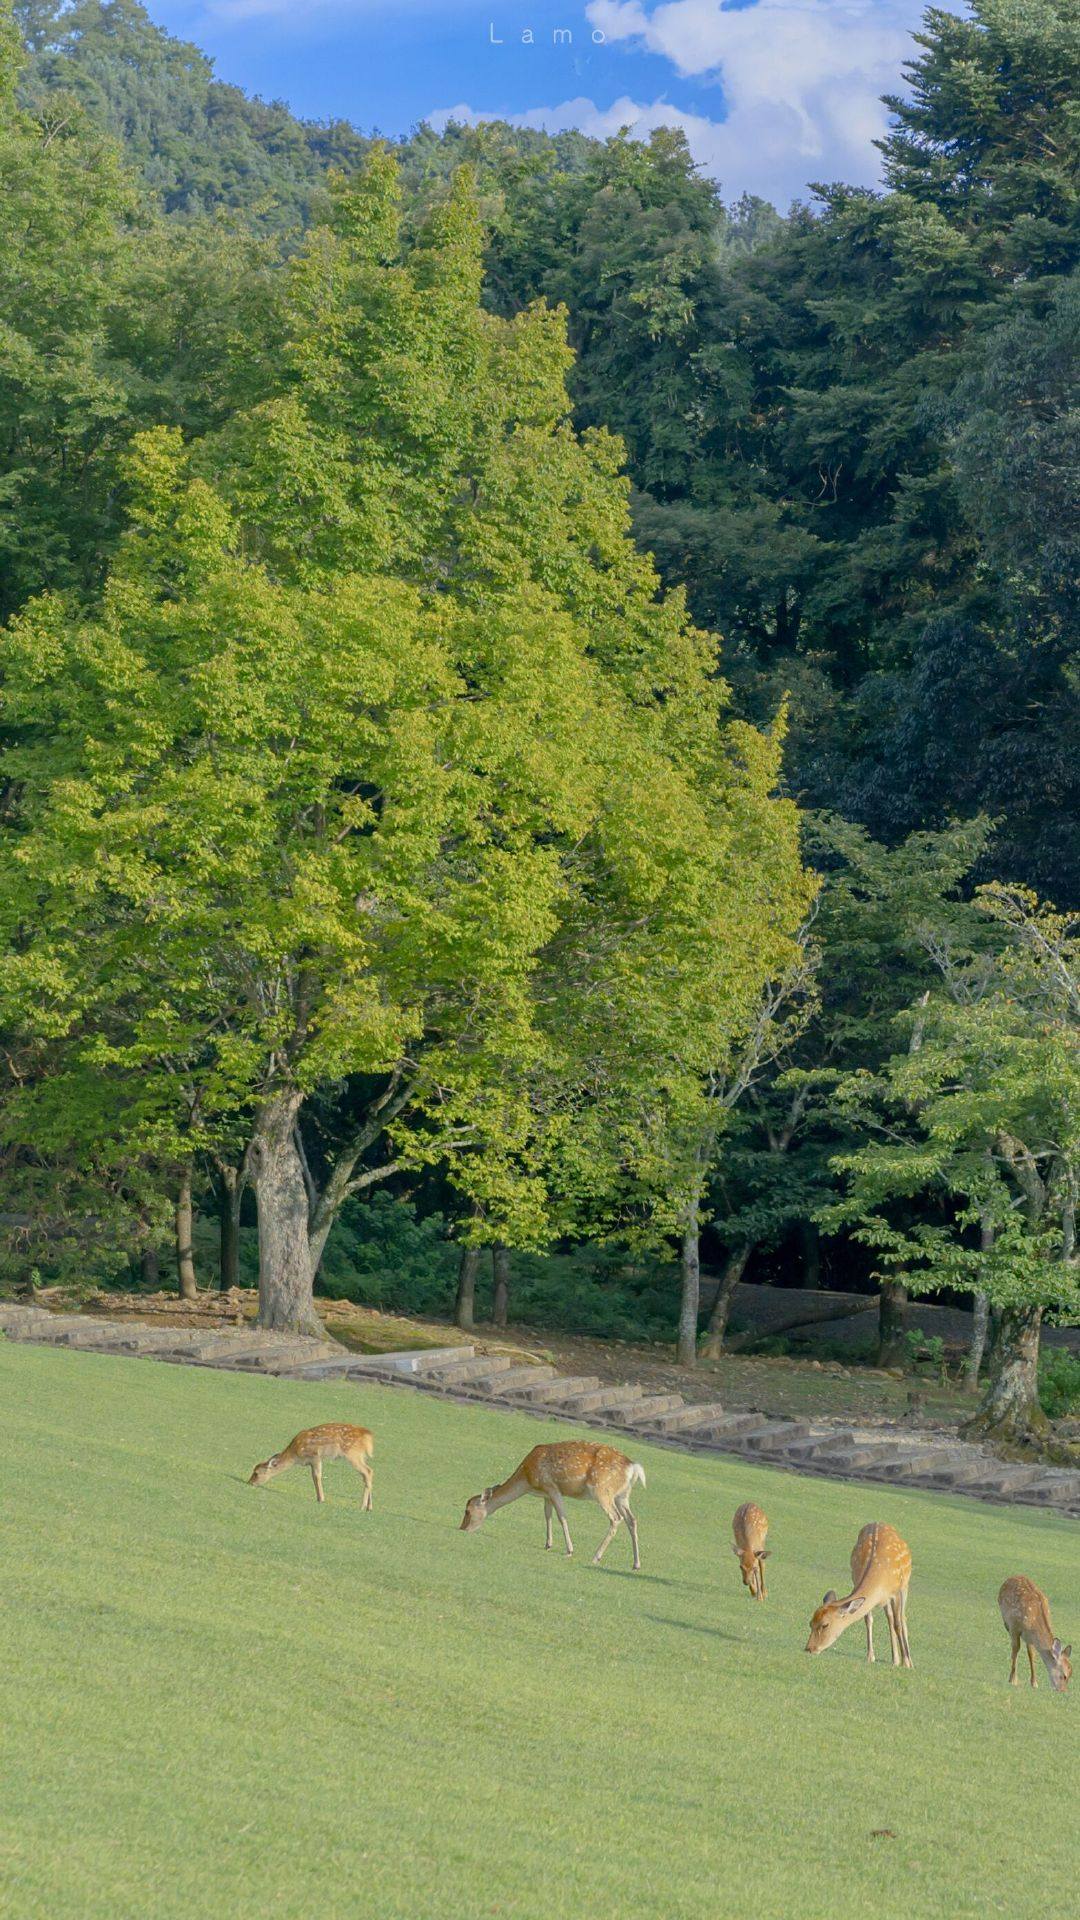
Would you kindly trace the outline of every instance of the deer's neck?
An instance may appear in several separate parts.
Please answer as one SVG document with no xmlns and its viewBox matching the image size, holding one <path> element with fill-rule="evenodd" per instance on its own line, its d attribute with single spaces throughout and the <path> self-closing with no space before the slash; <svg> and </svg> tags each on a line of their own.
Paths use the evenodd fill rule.
<svg viewBox="0 0 1080 1920">
<path fill-rule="evenodd" d="M 501 1484 L 493 1488 L 488 1496 L 486 1504 L 489 1513 L 515 1500 L 530 1491 L 527 1481 L 521 1475 L 515 1474 Z"/>
</svg>

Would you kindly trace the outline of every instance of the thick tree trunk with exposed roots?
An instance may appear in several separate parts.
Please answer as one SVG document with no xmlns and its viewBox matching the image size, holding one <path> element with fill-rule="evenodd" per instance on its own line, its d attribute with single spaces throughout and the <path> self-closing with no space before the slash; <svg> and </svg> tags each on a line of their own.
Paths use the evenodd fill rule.
<svg viewBox="0 0 1080 1920">
<path fill-rule="evenodd" d="M 711 1360 L 718 1359 L 723 1352 L 729 1317 L 735 1289 L 742 1277 L 750 1257 L 753 1243 L 747 1242 L 729 1255 L 709 1318 L 702 1350 L 702 1357 Z"/>
<path fill-rule="evenodd" d="M 1038 1402 L 1038 1369 L 1042 1316 L 1042 1306 L 1008 1307 L 1002 1314 L 996 1352 L 997 1364 L 982 1404 L 965 1431 L 1008 1441 L 1039 1440 L 1046 1432 L 1047 1420 Z"/>
<path fill-rule="evenodd" d="M 259 1326 L 275 1330 L 326 1337 L 313 1305 L 313 1284 L 325 1234 L 313 1245 L 309 1221 L 309 1193 L 296 1136 L 296 1122 L 302 1096 L 291 1089 L 272 1096 L 261 1110 L 254 1129 L 251 1152 L 252 1175 L 257 1199 L 259 1244 Z"/>
<path fill-rule="evenodd" d="M 908 1357 L 904 1339 L 908 1298 L 906 1287 L 898 1280 L 886 1279 L 882 1283 L 879 1306 L 879 1342 L 878 1365 L 882 1367 L 902 1366 Z"/>
<path fill-rule="evenodd" d="M 475 1323 L 475 1291 L 481 1251 L 475 1247 L 467 1246 L 462 1248 L 460 1257 L 455 1312 L 455 1321 L 458 1327 L 468 1331 L 473 1330 Z"/>
<path fill-rule="evenodd" d="M 700 1299 L 700 1251 L 698 1217 L 696 1207 L 692 1222 L 684 1231 L 681 1248 L 681 1297 L 676 1356 L 677 1364 L 687 1367 L 695 1367 L 697 1356 L 697 1336 Z"/>
<path fill-rule="evenodd" d="M 193 1251 L 193 1223 L 192 1176 L 190 1166 L 181 1175 L 177 1197 L 175 1215 L 176 1260 L 179 1292 L 184 1300 L 194 1300 L 198 1298 Z"/>
<path fill-rule="evenodd" d="M 507 1325 L 510 1281 L 510 1252 L 508 1246 L 498 1243 L 492 1247 L 493 1277 L 493 1322 L 496 1327 L 503 1328 Z"/>
</svg>

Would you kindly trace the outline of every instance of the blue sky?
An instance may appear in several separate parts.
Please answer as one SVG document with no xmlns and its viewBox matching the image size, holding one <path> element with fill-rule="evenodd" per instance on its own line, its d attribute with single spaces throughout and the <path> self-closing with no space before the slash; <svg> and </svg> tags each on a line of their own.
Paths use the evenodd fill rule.
<svg viewBox="0 0 1080 1920">
<path fill-rule="evenodd" d="M 573 125 L 603 137 L 627 123 L 641 133 L 658 124 L 681 124 L 702 167 L 721 181 L 728 198 L 750 190 L 785 206 L 815 178 L 873 184 L 879 169 L 874 143 L 886 126 L 879 95 L 898 89 L 925 0 L 619 0 L 325 0 L 147 0 L 152 17 L 171 31 L 193 40 L 213 58 L 219 76 L 267 98 L 281 98 L 305 118 L 345 117 L 363 129 L 397 135 L 426 120 L 508 118 L 554 130 Z"/>
</svg>

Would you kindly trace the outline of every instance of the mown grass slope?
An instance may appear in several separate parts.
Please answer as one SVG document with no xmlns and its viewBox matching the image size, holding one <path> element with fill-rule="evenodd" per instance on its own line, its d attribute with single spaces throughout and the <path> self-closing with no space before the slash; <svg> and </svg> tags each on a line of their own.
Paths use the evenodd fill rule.
<svg viewBox="0 0 1080 1920">
<path fill-rule="evenodd" d="M 1025 1571 L 1048 1589 L 1063 1638 L 1080 1638 L 1080 1548 L 1075 1524 L 1038 1513 L 815 1480 L 627 1443 L 649 1474 L 637 1497 L 645 1570 L 633 1577 L 624 1536 L 598 1571 L 588 1564 L 605 1522 L 594 1506 L 571 1508 L 576 1560 L 542 1552 L 542 1508 L 529 1500 L 498 1514 L 474 1537 L 456 1531 L 466 1495 L 507 1473 L 533 1443 L 575 1430 L 392 1389 L 304 1385 L 0 1344 L 3 1592 L 0 1669 L 0 1911 L 59 1920 L 160 1916 L 465 1920 L 492 1914 L 542 1920 L 726 1920 L 894 1920 L 894 1916 L 1075 1915 L 1080 1877 L 1076 1800 L 1080 1699 L 1007 1688 L 1008 1643 L 995 1607 L 1001 1579 Z M 911 1543 L 915 1569 L 909 1613 L 915 1672 L 864 1664 L 861 1627 L 818 1660 L 803 1655 L 809 1613 L 827 1585 L 844 1591 L 849 1548 L 866 1518 L 890 1519 Z M 261 1491 L 244 1484 L 252 1463 L 304 1426 L 333 1417 L 363 1421 L 376 1431 L 375 1513 L 360 1515 L 361 1481 L 344 1466 L 328 1467 L 324 1508 L 300 1470 Z M 732 1509 L 752 1496 L 772 1518 L 769 1603 L 749 1602 L 728 1545 Z"/>
</svg>

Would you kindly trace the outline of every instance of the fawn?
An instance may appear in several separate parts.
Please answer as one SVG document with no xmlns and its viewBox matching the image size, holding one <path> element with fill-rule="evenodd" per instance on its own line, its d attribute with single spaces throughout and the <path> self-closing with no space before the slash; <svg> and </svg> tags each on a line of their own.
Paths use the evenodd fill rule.
<svg viewBox="0 0 1080 1920">
<path fill-rule="evenodd" d="M 256 1465 L 250 1475 L 249 1484 L 260 1486 L 300 1462 L 310 1467 L 318 1502 L 323 1502 L 322 1466 L 324 1461 L 340 1459 L 348 1461 L 364 1479 L 363 1512 L 372 1510 L 373 1473 L 370 1462 L 374 1442 L 370 1432 L 362 1427 L 340 1423 L 330 1423 L 299 1432 L 283 1451 Z"/>
<path fill-rule="evenodd" d="M 734 1544 L 733 1551 L 739 1559 L 743 1583 L 754 1599 L 763 1600 L 767 1597 L 762 1561 L 770 1555 L 765 1546 L 769 1522 L 763 1510 L 753 1502 L 745 1502 L 737 1510 L 733 1519 Z"/>
<path fill-rule="evenodd" d="M 1006 1579 L 999 1592 L 998 1603 L 1004 1624 L 1010 1635 L 1012 1653 L 1009 1684 L 1018 1685 L 1017 1662 L 1021 1640 L 1027 1645 L 1031 1687 L 1036 1688 L 1035 1651 L 1039 1652 L 1048 1672 L 1052 1689 L 1063 1692 L 1071 1677 L 1071 1645 L 1064 1648 L 1053 1632 L 1047 1598 L 1031 1580 L 1021 1575 Z"/>
<path fill-rule="evenodd" d="M 842 1600 L 832 1591 L 826 1593 L 821 1606 L 813 1613 L 806 1651 L 815 1654 L 831 1646 L 843 1631 L 857 1619 L 865 1617 L 867 1636 L 867 1660 L 874 1662 L 872 1609 L 883 1606 L 889 1630 L 893 1664 L 912 1668 L 906 1624 L 906 1605 L 912 1565 L 910 1550 L 895 1530 L 886 1523 L 870 1523 L 861 1530 L 851 1557 L 852 1593 Z"/>
<path fill-rule="evenodd" d="M 591 1497 L 600 1505 L 610 1521 L 609 1530 L 594 1557 L 593 1565 L 600 1562 L 621 1521 L 626 1523 L 632 1541 L 634 1570 L 641 1570 L 637 1524 L 629 1504 L 631 1490 L 636 1482 L 646 1485 L 643 1467 L 607 1445 L 572 1441 L 534 1447 L 508 1479 L 468 1499 L 460 1530 L 475 1531 L 492 1511 L 530 1493 L 545 1500 L 545 1549 L 552 1548 L 552 1514 L 558 1515 L 568 1557 L 574 1553 L 563 1504 L 563 1499 Z"/>
</svg>

